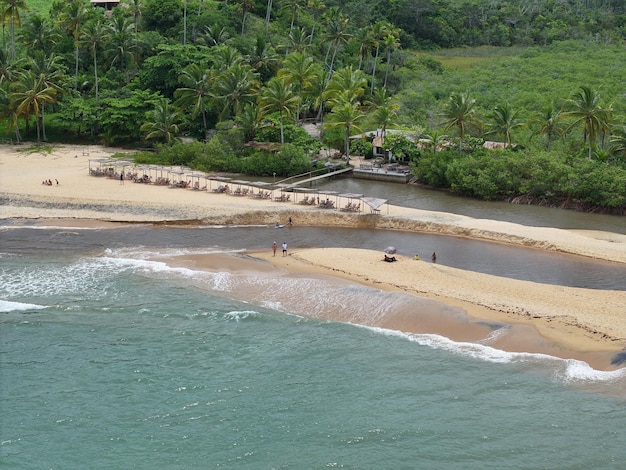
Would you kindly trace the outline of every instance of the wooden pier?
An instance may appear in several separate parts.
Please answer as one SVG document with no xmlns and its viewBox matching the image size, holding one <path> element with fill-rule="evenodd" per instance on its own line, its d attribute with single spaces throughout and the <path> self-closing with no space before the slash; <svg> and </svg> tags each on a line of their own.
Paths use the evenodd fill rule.
<svg viewBox="0 0 626 470">
<path fill-rule="evenodd" d="M 307 185 L 311 188 L 315 183 L 324 179 L 334 177 L 343 174 L 348 173 L 353 171 L 353 168 L 350 167 L 342 169 L 333 171 L 312 177 L 292 183 L 292 186 L 298 186 Z"/>
</svg>

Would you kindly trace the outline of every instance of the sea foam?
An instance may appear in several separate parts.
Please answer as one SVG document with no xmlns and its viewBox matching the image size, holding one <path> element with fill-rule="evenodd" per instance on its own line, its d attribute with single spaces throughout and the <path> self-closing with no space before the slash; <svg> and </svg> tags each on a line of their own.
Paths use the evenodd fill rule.
<svg viewBox="0 0 626 470">
<path fill-rule="evenodd" d="M 542 353 L 514 352 L 509 352 L 478 343 L 462 342 L 457 342 L 443 336 L 434 334 L 413 334 L 380 328 L 370 328 L 383 334 L 403 337 L 418 344 L 435 349 L 444 350 L 458 355 L 472 358 L 480 361 L 503 364 L 515 364 L 536 365 L 539 370 L 545 370 L 547 365 L 551 365 L 550 369 L 554 371 L 555 378 L 564 382 L 571 383 L 614 382 L 626 379 L 626 368 L 610 371 L 604 371 L 593 369 L 590 365 L 583 361 L 571 359 L 564 359 Z"/>
<path fill-rule="evenodd" d="M 18 311 L 39 310 L 47 308 L 47 306 L 40 305 L 27 303 L 22 303 L 18 302 L 8 301 L 0 299 L 0 313 L 6 313 L 14 311 Z"/>
</svg>

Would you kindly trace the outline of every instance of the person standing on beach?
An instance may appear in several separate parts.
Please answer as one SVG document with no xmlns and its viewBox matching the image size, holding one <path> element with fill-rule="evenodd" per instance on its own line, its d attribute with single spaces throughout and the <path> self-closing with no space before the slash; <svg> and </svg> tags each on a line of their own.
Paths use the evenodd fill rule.
<svg viewBox="0 0 626 470">
<path fill-rule="evenodd" d="M 274 241 L 272 247 L 273 253 L 274 258 L 277 250 L 277 245 L 276 241 Z"/>
<path fill-rule="evenodd" d="M 283 256 L 287 256 L 287 243 L 284 241 L 282 244 L 282 250 Z"/>
<path fill-rule="evenodd" d="M 123 185 L 124 185 L 124 174 L 122 171 L 120 174 L 120 184 Z"/>
</svg>

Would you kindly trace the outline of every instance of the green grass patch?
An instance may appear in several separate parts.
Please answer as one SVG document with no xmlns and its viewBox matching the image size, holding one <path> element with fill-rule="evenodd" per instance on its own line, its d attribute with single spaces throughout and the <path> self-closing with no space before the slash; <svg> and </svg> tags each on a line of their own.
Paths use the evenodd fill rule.
<svg viewBox="0 0 626 470">
<path fill-rule="evenodd" d="M 446 68 L 450 70 L 454 70 L 467 69 L 479 66 L 494 59 L 486 57 L 457 56 L 451 56 L 431 55 Z"/>
<path fill-rule="evenodd" d="M 34 144 L 23 147 L 17 149 L 18 152 L 30 154 L 36 153 L 40 153 L 51 154 L 58 146 L 51 144 L 45 143 L 40 144 Z"/>
<path fill-rule="evenodd" d="M 53 0 L 28 0 L 27 4 L 28 8 L 27 14 L 31 14 L 35 13 L 46 14 L 48 13 L 53 3 Z"/>
<path fill-rule="evenodd" d="M 514 56 L 518 56 L 523 53 L 527 49 L 519 47 L 511 47 L 507 48 L 488 46 L 480 46 L 482 47 L 460 48 L 441 50 L 429 54 L 435 59 L 447 68 L 451 70 L 456 70 L 467 69 L 482 65 L 493 60 Z"/>
</svg>

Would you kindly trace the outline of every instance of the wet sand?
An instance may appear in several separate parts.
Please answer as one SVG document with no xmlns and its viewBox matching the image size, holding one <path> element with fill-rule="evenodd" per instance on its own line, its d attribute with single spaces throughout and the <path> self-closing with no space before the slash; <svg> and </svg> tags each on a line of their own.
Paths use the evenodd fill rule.
<svg viewBox="0 0 626 470">
<path fill-rule="evenodd" d="M 590 231 L 571 231 L 541 227 L 528 227 L 510 223 L 385 205 L 379 214 L 331 211 L 289 202 L 243 198 L 209 192 L 133 183 L 89 175 L 90 159 L 103 158 L 118 150 L 99 147 L 59 147 L 50 154 L 26 151 L 26 146 L 0 146 L 0 218 L 49 225 L 85 224 L 138 223 L 268 224 L 285 223 L 290 216 L 300 226 L 337 226 L 416 231 L 460 236 L 624 263 L 626 272 L 626 237 L 618 234 Z M 267 253 L 249 253 L 264 261 L 243 266 L 241 256 L 228 261 L 221 257 L 217 267 L 211 255 L 205 258 L 171 260 L 172 263 L 190 263 L 196 267 L 227 270 L 237 273 L 250 269 L 265 275 L 333 276 L 384 290 L 396 291 L 434 300 L 464 311 L 468 316 L 450 315 L 443 319 L 436 316 L 425 316 L 418 321 L 405 312 L 376 326 L 410 332 L 433 332 L 461 341 L 488 341 L 491 346 L 513 351 L 542 352 L 561 357 L 582 359 L 597 368 L 612 368 L 609 358 L 626 347 L 626 293 L 561 287 L 495 277 L 401 257 L 397 263 L 383 263 L 379 253 L 363 250 L 337 249 L 311 249 L 292 252 L 285 258 Z M 490 329 L 491 322 L 513 325 L 506 333 L 490 340 L 483 337 Z M 41 185 L 43 179 L 52 179 L 54 186 Z M 336 312 L 333 317 L 341 322 L 341 314 Z M 349 201 L 339 200 L 337 205 L 341 207 Z"/>
<path fill-rule="evenodd" d="M 368 286 L 373 289 L 413 295 L 419 301 L 407 308 L 402 308 L 386 314 L 359 317 L 357 324 L 416 334 L 437 334 L 459 342 L 474 342 L 509 352 L 534 353 L 584 361 L 599 370 L 613 370 L 624 366 L 620 361 L 613 363 L 625 342 L 618 337 L 625 334 L 626 327 L 619 319 L 626 297 L 626 292 L 555 287 L 556 291 L 545 302 L 532 297 L 546 294 L 544 285 L 469 272 L 399 256 L 396 263 L 384 263 L 378 251 L 339 249 L 297 249 L 286 257 L 272 255 L 271 251 L 224 254 L 187 255 L 155 258 L 173 267 L 183 267 L 211 272 L 228 272 L 234 275 L 280 278 L 301 277 L 339 281 Z M 594 314 L 580 317 L 577 313 L 591 304 L 601 305 L 605 317 L 617 317 L 613 337 L 609 337 L 602 326 L 593 328 Z M 321 313 L 306 313 L 309 317 L 325 321 L 355 322 L 343 305 L 335 304 Z M 242 294 L 233 292 L 228 295 L 240 295 L 240 301 L 257 297 L 256 292 L 249 290 Z M 278 292 L 272 300 L 279 302 L 286 301 Z"/>
</svg>

